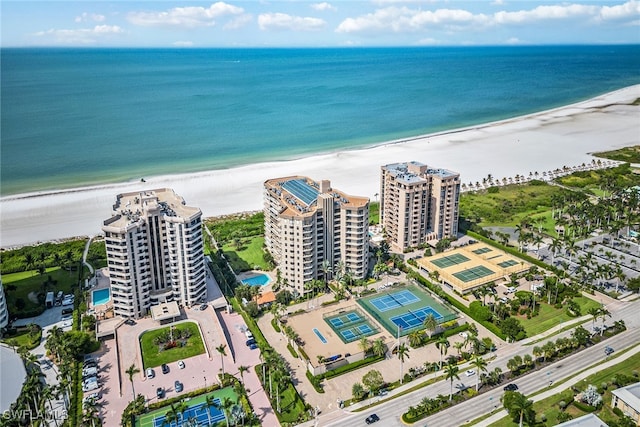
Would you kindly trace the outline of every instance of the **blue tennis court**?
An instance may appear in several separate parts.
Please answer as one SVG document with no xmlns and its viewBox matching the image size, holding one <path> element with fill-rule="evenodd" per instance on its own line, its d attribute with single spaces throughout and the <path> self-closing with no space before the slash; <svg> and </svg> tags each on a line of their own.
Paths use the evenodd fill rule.
<svg viewBox="0 0 640 427">
<path fill-rule="evenodd" d="M 354 307 L 350 309 L 340 309 L 336 311 L 324 314 L 323 318 L 340 339 L 346 344 L 355 341 L 364 337 L 378 334 L 379 330 L 364 313 Z"/>
<path fill-rule="evenodd" d="M 432 307 L 428 306 L 413 310 L 409 310 L 408 312 L 389 318 L 397 326 L 398 326 L 404 330 L 420 327 L 429 314 L 433 315 L 436 320 L 440 320 L 444 317 Z"/>
<path fill-rule="evenodd" d="M 340 333 L 344 339 L 348 342 L 354 341 L 357 338 L 370 335 L 376 332 L 367 324 L 356 325 L 354 328 L 340 330 Z"/>
<path fill-rule="evenodd" d="M 349 323 L 354 323 L 363 320 L 360 316 L 356 313 L 351 312 L 343 316 L 333 318 L 329 320 L 332 325 L 337 328 L 339 328 Z"/>
<path fill-rule="evenodd" d="M 198 426 L 208 426 L 212 424 L 215 425 L 217 422 L 225 419 L 223 412 L 212 406 L 208 408 L 204 403 L 188 408 L 181 416 L 180 421 L 184 420 L 195 419 Z M 170 427 L 176 427 L 183 424 L 182 422 L 178 423 L 177 421 L 169 423 L 165 421 L 166 416 L 162 415 L 154 418 L 154 427 L 162 427 L 166 425 Z M 217 406 L 221 404 L 220 399 L 216 398 L 214 400 Z"/>
<path fill-rule="evenodd" d="M 402 290 L 397 292 L 387 294 L 377 298 L 371 299 L 370 303 L 374 306 L 381 312 L 383 312 L 391 310 L 420 301 L 420 298 L 415 295 L 409 290 Z"/>
</svg>

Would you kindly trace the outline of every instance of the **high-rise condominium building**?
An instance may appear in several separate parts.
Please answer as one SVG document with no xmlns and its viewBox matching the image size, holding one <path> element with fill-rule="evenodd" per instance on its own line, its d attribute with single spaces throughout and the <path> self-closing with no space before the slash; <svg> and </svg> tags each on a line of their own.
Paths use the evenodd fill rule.
<svg viewBox="0 0 640 427">
<path fill-rule="evenodd" d="M 328 180 L 317 182 L 302 176 L 283 177 L 264 182 L 265 245 L 278 265 L 282 278 L 288 285 L 289 289 L 301 295 L 305 293 L 304 285 L 314 279 L 332 278 L 331 273 L 327 273 L 327 266 L 337 275 L 338 270 L 348 271 L 355 279 L 366 277 L 368 268 L 369 241 L 368 236 L 369 198 L 351 196 L 332 188 Z"/>
<path fill-rule="evenodd" d="M 8 325 L 9 319 L 8 307 L 7 304 L 2 283 L 0 278 L 0 329 L 4 328 Z"/>
<path fill-rule="evenodd" d="M 386 232 L 392 247 L 401 250 L 427 242 L 457 235 L 458 228 L 460 179 L 459 174 L 443 169 L 432 168 L 418 162 L 389 164 L 381 167 L 380 214 L 380 221 Z"/>
<path fill-rule="evenodd" d="M 207 293 L 200 208 L 186 206 L 184 200 L 169 189 L 158 189 L 148 191 L 119 194 L 113 208 L 112 217 L 105 221 L 102 228 L 105 236 L 112 300 L 115 315 L 137 318 L 146 315 L 151 306 L 162 302 L 176 301 L 183 306 L 190 306 L 205 298 Z"/>
</svg>

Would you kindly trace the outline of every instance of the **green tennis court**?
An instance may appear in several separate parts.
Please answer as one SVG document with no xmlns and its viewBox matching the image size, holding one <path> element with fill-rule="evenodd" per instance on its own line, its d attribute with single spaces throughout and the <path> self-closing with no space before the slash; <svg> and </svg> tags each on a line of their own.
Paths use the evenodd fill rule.
<svg viewBox="0 0 640 427">
<path fill-rule="evenodd" d="M 356 301 L 361 307 L 394 337 L 399 333 L 402 337 L 422 328 L 424 319 L 429 314 L 433 314 L 438 323 L 443 323 L 454 319 L 458 317 L 456 313 L 417 285 L 409 285 L 400 289 L 395 288 L 393 292 L 396 298 L 403 296 L 402 304 L 388 304 L 386 299 L 388 295 L 378 293 L 360 298 Z M 407 298 L 410 294 L 411 298 Z"/>
<path fill-rule="evenodd" d="M 479 265 L 468 269 L 453 273 L 453 277 L 454 276 L 463 282 L 467 282 L 491 275 L 496 273 L 485 266 Z"/>
<path fill-rule="evenodd" d="M 477 255 L 479 255 L 487 253 L 492 251 L 492 249 L 488 247 L 482 247 L 471 251 Z"/>
<path fill-rule="evenodd" d="M 363 337 L 374 335 L 378 333 L 380 329 L 372 323 L 369 319 L 361 310 L 356 308 L 349 310 L 341 310 L 323 315 L 325 321 L 342 341 L 346 344 L 360 339 Z"/>
<path fill-rule="evenodd" d="M 463 255 L 458 253 L 454 253 L 454 254 L 446 256 L 441 257 L 437 259 L 430 261 L 435 265 L 440 268 L 444 268 L 463 263 L 469 261 L 469 258 Z"/>
<path fill-rule="evenodd" d="M 238 397 L 230 386 L 229 387 L 188 399 L 182 400 L 189 406 L 183 415 L 187 418 L 191 418 L 194 425 L 201 426 L 217 425 L 218 421 L 224 421 L 225 417 L 223 411 L 213 407 L 206 407 L 206 402 L 207 396 L 213 396 L 216 403 L 221 402 L 228 397 L 234 402 L 238 402 Z M 135 427 L 144 427 L 177 426 L 176 422 L 168 423 L 166 420 L 167 413 L 171 410 L 171 406 L 169 405 L 136 417 L 135 423 Z"/>
<path fill-rule="evenodd" d="M 497 264 L 499 266 L 503 268 L 507 268 L 518 264 L 518 262 L 514 260 L 510 259 L 505 261 L 504 261 Z"/>
</svg>

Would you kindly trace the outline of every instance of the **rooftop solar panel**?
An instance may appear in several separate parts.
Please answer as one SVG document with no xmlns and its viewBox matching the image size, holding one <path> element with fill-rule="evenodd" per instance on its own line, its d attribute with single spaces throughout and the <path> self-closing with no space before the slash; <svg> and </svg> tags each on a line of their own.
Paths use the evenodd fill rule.
<svg viewBox="0 0 640 427">
<path fill-rule="evenodd" d="M 306 183 L 306 181 L 302 179 L 297 179 L 295 180 L 286 181 L 282 185 L 282 187 L 298 199 L 304 203 L 308 206 L 315 201 L 320 191 Z"/>
</svg>

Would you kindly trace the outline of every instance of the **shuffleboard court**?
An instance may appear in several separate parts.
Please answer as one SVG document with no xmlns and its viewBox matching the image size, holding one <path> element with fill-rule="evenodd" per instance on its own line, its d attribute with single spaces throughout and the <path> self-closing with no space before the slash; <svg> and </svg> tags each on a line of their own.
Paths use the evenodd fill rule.
<svg viewBox="0 0 640 427">
<path fill-rule="evenodd" d="M 488 247 L 485 246 L 471 251 L 477 255 L 479 255 L 484 254 L 492 251 L 492 249 Z"/>
</svg>

